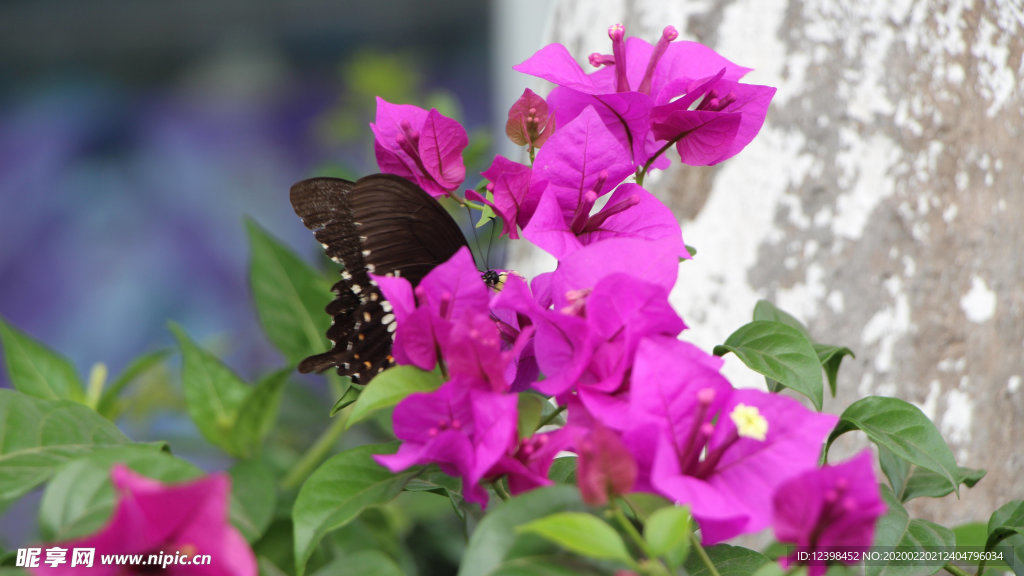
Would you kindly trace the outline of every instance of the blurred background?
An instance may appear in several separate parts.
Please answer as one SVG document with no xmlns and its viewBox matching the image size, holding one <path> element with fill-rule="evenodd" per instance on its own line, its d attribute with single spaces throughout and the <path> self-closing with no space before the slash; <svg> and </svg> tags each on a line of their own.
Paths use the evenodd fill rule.
<svg viewBox="0 0 1024 576">
<path fill-rule="evenodd" d="M 246 284 L 247 250 L 243 219 L 248 216 L 311 259 L 317 246 L 289 208 L 288 186 L 311 175 L 335 174 L 356 176 L 375 171 L 370 128 L 377 93 L 392 101 L 437 107 L 486 137 L 492 109 L 489 76 L 489 4 L 472 0 L 347 2 L 224 1 L 144 2 L 121 0 L 85 2 L 0 2 L 0 317 L 71 358 L 83 373 L 94 362 L 105 362 L 114 374 L 138 353 L 173 343 L 165 323 L 171 318 L 202 343 L 217 339 L 229 362 L 247 376 L 282 363 L 260 333 Z"/>
</svg>

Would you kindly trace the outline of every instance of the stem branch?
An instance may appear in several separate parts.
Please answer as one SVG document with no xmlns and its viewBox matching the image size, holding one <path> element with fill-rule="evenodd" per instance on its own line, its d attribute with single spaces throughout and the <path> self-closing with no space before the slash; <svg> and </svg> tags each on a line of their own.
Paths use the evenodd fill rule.
<svg viewBox="0 0 1024 576">
<path fill-rule="evenodd" d="M 344 410 L 337 417 L 333 418 L 330 425 L 304 454 L 299 461 L 281 481 L 281 487 L 285 490 L 290 490 L 296 488 L 305 481 L 326 456 L 333 447 L 338 439 L 345 432 L 348 416 L 348 410 Z"/>
</svg>

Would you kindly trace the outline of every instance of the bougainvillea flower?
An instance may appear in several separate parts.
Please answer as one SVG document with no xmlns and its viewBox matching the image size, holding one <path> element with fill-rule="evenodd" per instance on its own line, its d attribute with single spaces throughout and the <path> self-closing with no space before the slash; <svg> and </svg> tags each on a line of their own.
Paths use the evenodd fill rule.
<svg viewBox="0 0 1024 576">
<path fill-rule="evenodd" d="M 65 575 L 72 576 L 83 573 L 102 575 L 143 574 L 154 570 L 173 575 L 226 576 L 256 576 L 257 567 L 254 555 L 244 538 L 228 521 L 228 502 L 230 494 L 230 479 L 224 474 L 213 474 L 185 484 L 167 485 L 136 474 L 122 464 L 113 466 L 111 476 L 118 498 L 114 513 L 104 528 L 91 536 L 58 545 L 69 551 L 66 563 L 53 567 L 45 564 L 33 569 L 34 574 L 53 576 Z M 173 557 L 178 551 L 183 556 L 210 555 L 209 564 L 185 565 L 171 564 L 161 571 L 159 564 L 134 567 L 101 564 L 99 556 L 111 554 L 134 554 L 143 556 L 143 562 L 148 561 L 149 555 L 168 554 Z M 71 566 L 71 549 L 92 547 L 95 551 L 93 567 Z"/>
<path fill-rule="evenodd" d="M 866 450 L 842 464 L 809 470 L 786 481 L 777 488 L 773 500 L 773 527 L 778 541 L 794 544 L 806 551 L 816 549 L 836 550 L 845 547 L 871 547 L 877 520 L 886 511 L 872 466 L 873 456 Z M 827 566 L 822 563 L 813 563 L 808 567 L 810 576 L 819 576 L 827 571 Z M 794 559 L 790 558 L 785 561 L 789 564 Z"/>
<path fill-rule="evenodd" d="M 530 185 L 533 190 L 543 189 L 543 193 L 554 195 L 563 211 L 570 215 L 576 213 L 579 206 L 585 202 L 588 193 L 600 197 L 614 189 L 624 178 L 634 172 L 623 144 L 613 136 L 592 107 L 587 107 L 580 115 L 561 127 L 538 153 L 533 166 L 533 172 Z"/>
<path fill-rule="evenodd" d="M 514 450 L 501 459 L 489 472 L 487 476 L 493 478 L 506 476 L 510 493 L 516 495 L 543 486 L 551 485 L 552 481 L 547 476 L 552 463 L 557 454 L 568 449 L 572 446 L 574 431 L 569 427 L 564 427 L 554 431 L 533 435 L 519 441 Z"/>
<path fill-rule="evenodd" d="M 592 107 L 581 112 L 573 121 L 559 129 L 540 150 L 536 157 L 532 168 L 498 156 L 490 168 L 481 174 L 490 181 L 487 188 L 493 195 L 493 203 L 468 190 L 467 198 L 489 204 L 504 222 L 503 232 L 514 239 L 518 237 L 517 227 L 525 228 L 531 220 L 542 197 L 548 196 L 556 202 L 565 220 L 572 221 L 575 215 L 588 215 L 596 199 L 609 192 L 634 170 L 625 147 L 610 132 Z"/>
<path fill-rule="evenodd" d="M 631 382 L 631 426 L 623 436 L 637 459 L 642 473 L 646 464 L 650 465 L 650 483 L 658 493 L 690 507 L 701 528 L 703 541 L 707 546 L 740 534 L 761 530 L 771 524 L 771 497 L 778 485 L 799 473 L 815 468 L 823 441 L 838 419 L 833 415 L 814 413 L 792 398 L 754 390 L 734 390 L 708 360 L 702 360 L 694 347 L 675 340 L 650 338 L 642 341 L 637 351 Z"/>
<path fill-rule="evenodd" d="M 506 125 L 506 134 L 512 142 L 520 146 L 527 146 L 532 149 L 542 146 L 555 130 L 555 118 L 553 114 L 549 115 L 547 102 L 540 96 L 527 88 L 522 95 L 510 108 Z"/>
<path fill-rule="evenodd" d="M 555 396 L 578 393 L 589 409 L 593 395 L 611 395 L 620 391 L 626 383 L 636 346 L 642 338 L 654 335 L 675 336 L 686 326 L 668 303 L 668 289 L 627 273 L 617 272 L 602 277 L 592 286 L 582 286 L 568 292 L 553 310 L 539 307 L 523 308 L 535 328 L 534 354 L 545 378 L 533 385 L 538 391 Z M 625 416 L 625 411 L 621 408 L 611 413 L 597 415 L 608 419 L 609 425 Z"/>
<path fill-rule="evenodd" d="M 529 288 L 524 279 L 516 274 L 509 274 L 501 291 L 492 298 L 490 305 L 490 314 L 497 327 L 502 339 L 503 347 L 510 350 L 518 350 L 518 354 L 512 361 L 516 373 L 511 379 L 510 392 L 522 392 L 529 388 L 537 379 L 540 373 L 535 354 L 535 342 L 532 336 L 535 329 L 530 318 L 539 308 L 533 298 Z M 524 341 L 523 333 L 528 329 L 531 336 Z"/>
<path fill-rule="evenodd" d="M 535 298 L 541 306 L 561 309 L 568 306 L 576 293 L 593 288 L 601 278 L 619 272 L 626 273 L 671 291 L 677 278 L 679 266 L 678 245 L 674 240 L 644 240 L 620 237 L 605 239 L 586 246 L 562 259 L 555 271 L 536 276 L 531 284 Z"/>
<path fill-rule="evenodd" d="M 689 254 L 681 236 L 679 225 L 671 211 L 656 198 L 639 185 L 626 182 L 618 187 L 598 213 L 590 214 L 597 199 L 596 194 L 588 193 L 569 222 L 551 194 L 544 194 L 534 216 L 523 233 L 532 242 L 557 258 L 562 258 L 584 246 L 604 239 L 621 237 L 654 240 L 666 240 L 676 244 L 678 258 L 690 258 Z"/>
<path fill-rule="evenodd" d="M 463 385 L 457 381 L 449 381 L 433 392 L 413 394 L 402 400 L 395 408 L 393 415 L 394 434 L 403 442 L 394 455 L 378 455 L 374 457 L 379 464 L 395 472 L 417 465 L 437 463 L 443 472 L 463 480 L 463 496 L 468 501 L 486 505 L 488 492 L 479 485 L 480 480 L 514 446 L 517 422 L 517 400 L 515 395 L 497 393 Z"/>
<path fill-rule="evenodd" d="M 762 127 L 770 102 L 776 91 L 774 87 L 744 84 L 722 79 L 718 76 L 678 100 L 656 107 L 651 112 L 651 130 L 656 140 L 674 143 L 683 163 L 691 165 L 712 165 L 732 157 L 750 143 Z"/>
<path fill-rule="evenodd" d="M 462 152 L 468 144 L 468 136 L 464 128 L 456 121 L 442 115 L 435 109 L 427 111 L 415 106 L 392 104 L 378 97 L 377 102 L 376 122 L 369 124 L 375 135 L 375 154 L 381 172 L 398 175 L 415 182 L 433 197 L 450 194 L 460 186 L 465 178 L 465 167 L 462 157 Z"/>
<path fill-rule="evenodd" d="M 490 201 L 471 190 L 467 190 L 466 197 L 471 200 L 484 203 L 490 206 L 503 222 L 503 233 L 514 239 L 519 239 L 518 229 L 526 226 L 535 211 L 543 188 L 531 188 L 532 167 L 515 162 L 498 155 L 487 170 L 481 173 L 488 181 L 487 189 L 492 195 L 494 202 Z"/>
<path fill-rule="evenodd" d="M 730 157 L 749 142 L 748 133 L 752 128 L 755 135 L 763 120 L 762 96 L 771 97 L 775 90 L 760 87 L 757 98 L 740 97 L 736 82 L 751 69 L 736 65 L 702 44 L 675 40 L 679 33 L 670 26 L 665 28 L 659 41 L 653 46 L 638 38 L 626 38 L 620 24 L 609 29 L 613 47 L 612 55 L 591 54 L 590 63 L 601 68 L 589 74 L 583 71 L 563 45 L 549 44 L 514 69 L 550 81 L 559 86 L 547 97 L 549 105 L 563 123 L 568 122 L 588 106 L 593 106 L 614 136 L 631 150 L 633 166 L 642 167 L 662 148 L 670 138 L 660 138 L 651 132 L 651 123 L 656 120 L 668 132 L 683 120 L 674 119 L 668 123 L 665 110 L 657 111 L 656 107 L 666 105 L 697 88 L 703 88 L 705 93 L 715 89 L 717 96 L 708 97 L 706 106 L 715 110 L 742 114 L 743 130 L 737 130 L 729 146 L 716 141 L 715 151 L 703 155 L 724 158 L 723 148 L 731 148 Z M 653 167 L 663 168 L 668 165 L 662 156 L 654 159 Z M 722 85 L 705 86 L 701 79 L 716 78 Z M 734 95 L 728 110 L 722 104 L 729 94 Z M 714 135 L 720 137 L 724 132 L 716 120 Z M 680 105 L 688 109 L 695 97 Z M 683 162 L 691 163 L 684 155 Z"/>
<path fill-rule="evenodd" d="M 584 502 L 593 506 L 604 506 L 610 498 L 631 492 L 637 479 L 637 465 L 618 433 L 604 426 L 598 421 L 594 421 L 593 425 L 577 435 L 573 444 L 578 456 L 577 482 Z"/>
<path fill-rule="evenodd" d="M 463 247 L 447 261 L 430 271 L 414 290 L 406 278 L 371 275 L 391 307 L 395 317 L 396 330 L 392 352 L 397 363 L 414 365 L 426 370 L 432 370 L 437 363 L 437 350 L 445 346 L 453 322 L 487 308 L 489 300 L 488 290 L 481 280 L 468 248 Z"/>
<path fill-rule="evenodd" d="M 465 384 L 497 392 L 510 392 L 510 383 L 515 381 L 517 373 L 517 360 L 531 339 L 533 332 L 533 326 L 527 326 L 520 330 L 510 346 L 504 346 L 498 324 L 488 313 L 476 313 L 453 324 L 447 341 L 441 350 L 447 366 L 449 377 L 453 380 L 458 379 Z"/>
<path fill-rule="evenodd" d="M 627 155 L 626 159 L 634 169 L 640 167 L 658 151 L 659 145 L 650 133 L 650 114 L 654 105 L 653 101 L 648 95 L 635 92 L 626 92 L 584 96 L 572 89 L 557 86 L 548 96 L 549 106 L 566 122 L 578 117 L 586 108 L 593 108 L 613 137 L 622 144 Z M 667 157 L 661 155 L 654 164 L 654 168 L 665 169 L 670 163 Z"/>
</svg>

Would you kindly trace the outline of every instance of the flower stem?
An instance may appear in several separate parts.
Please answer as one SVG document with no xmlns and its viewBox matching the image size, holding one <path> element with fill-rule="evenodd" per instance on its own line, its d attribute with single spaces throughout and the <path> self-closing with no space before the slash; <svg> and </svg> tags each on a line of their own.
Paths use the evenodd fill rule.
<svg viewBox="0 0 1024 576">
<path fill-rule="evenodd" d="M 509 493 L 503 485 L 500 479 L 499 479 L 492 482 L 491 484 L 496 494 L 502 501 L 506 501 L 512 498 L 511 494 Z"/>
<path fill-rule="evenodd" d="M 550 424 L 561 414 L 567 409 L 565 405 L 560 406 L 553 412 L 541 421 L 537 427 L 538 430 Z"/>
<path fill-rule="evenodd" d="M 281 481 L 282 490 L 290 490 L 299 487 L 316 468 L 326 456 L 346 429 L 348 414 L 348 410 L 343 410 L 337 417 L 333 418 L 329 426 L 309 449 L 303 455 L 299 461 Z"/>
<path fill-rule="evenodd" d="M 952 564 L 947 564 L 942 568 L 951 574 L 955 576 L 971 576 L 968 572 Z M 982 573 L 983 567 L 979 566 L 979 571 L 976 573 L 979 575 Z"/>
<path fill-rule="evenodd" d="M 648 559 L 653 561 L 657 561 L 656 556 L 634 525 L 629 520 L 625 515 L 617 502 L 610 505 L 610 513 L 623 530 Z"/>
<path fill-rule="evenodd" d="M 106 365 L 102 363 L 97 363 L 92 366 L 88 378 L 86 397 L 86 405 L 94 410 L 98 407 L 102 396 L 103 388 L 107 379 L 108 371 Z"/>
<path fill-rule="evenodd" d="M 720 575 L 713 563 L 701 544 L 700 540 L 696 536 L 695 532 L 690 532 L 689 536 L 691 540 L 692 546 L 697 552 L 705 566 L 707 567 L 708 571 L 711 576 L 720 576 Z"/>
</svg>

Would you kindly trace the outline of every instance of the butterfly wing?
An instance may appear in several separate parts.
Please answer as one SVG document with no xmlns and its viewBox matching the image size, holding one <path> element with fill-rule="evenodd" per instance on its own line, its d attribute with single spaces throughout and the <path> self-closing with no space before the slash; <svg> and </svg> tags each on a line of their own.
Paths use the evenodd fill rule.
<svg viewBox="0 0 1024 576">
<path fill-rule="evenodd" d="M 393 363 L 391 352 L 393 315 L 389 306 L 368 273 L 406 277 L 415 287 L 432 268 L 446 261 L 467 243 L 454 220 L 437 201 L 412 182 L 393 175 L 378 174 L 365 177 L 355 182 L 332 178 L 314 178 L 297 183 L 291 189 L 291 202 L 296 213 L 323 246 L 328 256 L 343 266 L 340 279 L 332 288 L 336 297 L 325 309 L 334 320 L 326 335 L 334 343 L 331 350 L 305 359 L 298 365 L 301 372 L 319 372 L 332 367 L 357 382 L 367 383 L 376 374 Z"/>
</svg>

